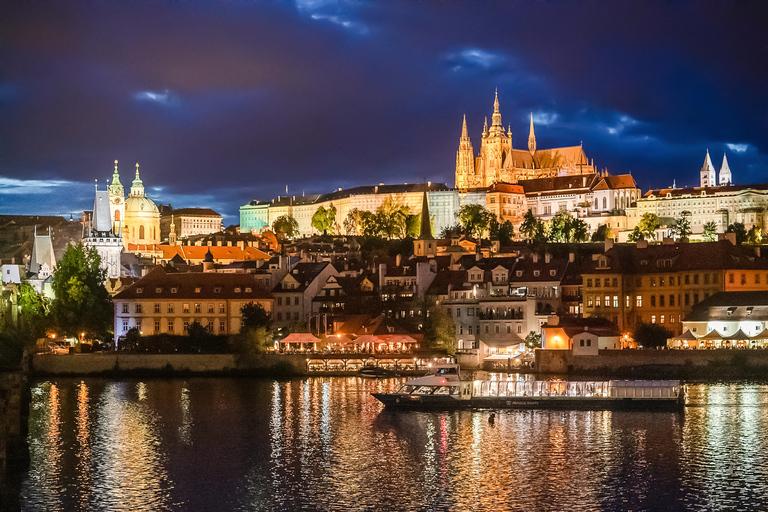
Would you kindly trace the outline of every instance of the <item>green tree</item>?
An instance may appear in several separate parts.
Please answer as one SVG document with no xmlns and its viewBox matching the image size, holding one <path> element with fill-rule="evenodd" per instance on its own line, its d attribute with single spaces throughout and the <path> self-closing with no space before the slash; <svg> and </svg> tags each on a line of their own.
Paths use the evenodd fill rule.
<svg viewBox="0 0 768 512">
<path fill-rule="evenodd" d="M 675 221 L 670 230 L 674 237 L 679 238 L 689 238 L 692 232 L 691 227 L 690 221 L 686 215 L 684 215 Z"/>
<path fill-rule="evenodd" d="M 762 233 L 760 229 L 757 225 L 753 225 L 753 226 L 748 232 L 746 238 L 746 242 L 753 245 L 760 244 L 762 239 Z"/>
<path fill-rule="evenodd" d="M 639 226 L 635 226 L 633 230 L 628 236 L 627 241 L 628 239 L 628 242 L 634 243 L 645 239 L 643 233 L 640 228 Z"/>
<path fill-rule="evenodd" d="M 591 240 L 593 242 L 602 242 L 610 238 L 614 238 L 611 230 L 606 224 L 602 224 L 598 226 L 598 227 L 592 235 Z"/>
<path fill-rule="evenodd" d="M 499 240 L 501 246 L 509 245 L 512 241 L 514 237 L 514 225 L 508 220 L 501 224 L 497 221 L 495 216 L 493 215 L 489 226 L 490 238 Z"/>
<path fill-rule="evenodd" d="M 747 241 L 747 231 L 743 223 L 737 222 L 729 225 L 726 231 L 728 233 L 736 233 L 736 243 L 741 244 Z"/>
<path fill-rule="evenodd" d="M 526 347 L 531 348 L 541 348 L 541 334 L 534 331 L 530 331 L 526 336 L 524 340 Z"/>
<path fill-rule="evenodd" d="M 52 277 L 52 288 L 55 297 L 52 302 L 50 309 L 54 323 L 60 332 L 70 336 L 78 337 L 81 332 L 85 332 L 88 336 L 104 337 L 111 331 L 114 313 L 112 300 L 104 285 L 106 278 L 106 270 L 100 267 L 101 258 L 94 248 L 87 249 L 81 244 L 68 246 Z"/>
<path fill-rule="evenodd" d="M 642 347 L 666 347 L 668 338 L 672 337 L 673 333 L 660 324 L 650 323 L 641 323 L 636 328 L 633 336 L 638 345 Z"/>
<path fill-rule="evenodd" d="M 329 230 L 330 231 L 335 234 L 335 222 L 337 210 L 335 206 L 331 203 L 327 209 L 322 206 L 319 207 L 313 215 L 311 220 L 311 224 L 317 231 L 327 235 Z"/>
<path fill-rule="evenodd" d="M 291 215 L 281 215 L 275 219 L 272 225 L 273 230 L 278 238 L 278 239 L 283 240 L 292 238 L 298 235 L 299 231 L 297 220 Z"/>
<path fill-rule="evenodd" d="M 583 220 L 575 218 L 567 211 L 558 211 L 550 222 L 549 236 L 549 240 L 555 242 L 582 242 L 588 240 L 588 226 Z"/>
<path fill-rule="evenodd" d="M 40 294 L 27 282 L 23 282 L 19 285 L 18 292 L 18 304 L 20 311 L 21 324 L 36 338 L 43 336 L 49 323 L 49 313 L 50 303 L 48 299 Z"/>
<path fill-rule="evenodd" d="M 421 223 L 421 214 L 408 214 L 406 220 L 406 237 L 416 238 L 420 235 Z"/>
<path fill-rule="evenodd" d="M 396 238 L 404 238 L 406 235 L 406 223 L 410 210 L 408 206 L 398 203 L 391 195 L 377 208 L 376 217 L 376 222 L 378 229 L 378 235 L 385 236 L 389 239 Z"/>
<path fill-rule="evenodd" d="M 242 322 L 241 332 L 249 330 L 254 330 L 263 327 L 268 330 L 272 330 L 272 321 L 270 313 L 267 312 L 261 304 L 250 302 L 241 306 Z"/>
<path fill-rule="evenodd" d="M 438 349 L 446 350 L 450 354 L 455 354 L 455 325 L 452 319 L 442 307 L 436 305 L 429 308 L 427 317 L 424 322 L 423 331 L 424 336 L 423 341 L 425 348 Z"/>
<path fill-rule="evenodd" d="M 455 215 L 465 231 L 467 233 L 479 240 L 480 240 L 487 230 L 494 215 L 486 210 L 482 205 L 476 204 L 467 204 L 460 207 L 459 211 Z"/>
<path fill-rule="evenodd" d="M 346 234 L 349 235 L 362 235 L 362 211 L 357 208 L 353 208 L 347 215 L 343 222 L 343 226 Z"/>
<path fill-rule="evenodd" d="M 535 242 L 545 242 L 547 238 L 546 226 L 542 221 L 536 218 L 531 209 L 529 209 L 524 216 L 523 222 L 520 227 L 520 232 L 529 240 Z"/>
<path fill-rule="evenodd" d="M 717 226 L 714 221 L 710 221 L 705 223 L 703 227 L 703 236 L 705 241 L 711 242 L 716 240 L 717 230 Z"/>
<path fill-rule="evenodd" d="M 651 240 L 656 240 L 656 231 L 661 225 L 658 216 L 652 213 L 644 213 L 637 225 L 644 238 L 642 239 Z"/>
</svg>

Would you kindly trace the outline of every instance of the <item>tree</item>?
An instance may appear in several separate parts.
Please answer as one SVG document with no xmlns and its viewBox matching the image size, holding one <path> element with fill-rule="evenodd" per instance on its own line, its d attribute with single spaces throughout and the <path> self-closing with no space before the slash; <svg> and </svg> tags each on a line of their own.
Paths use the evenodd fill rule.
<svg viewBox="0 0 768 512">
<path fill-rule="evenodd" d="M 22 282 L 19 286 L 18 291 L 19 295 L 18 302 L 22 324 L 35 338 L 43 336 L 49 321 L 49 313 L 50 303 L 48 299 L 40 294 L 27 282 Z"/>
<path fill-rule="evenodd" d="M 467 233 L 479 240 L 488 229 L 492 218 L 495 216 L 486 210 L 482 205 L 476 204 L 467 204 L 460 207 L 459 211 L 455 214 L 459 222 Z"/>
<path fill-rule="evenodd" d="M 541 348 L 541 334 L 534 331 L 530 331 L 526 336 L 524 340 L 526 347 L 531 348 Z"/>
<path fill-rule="evenodd" d="M 705 223 L 703 227 L 703 232 L 704 240 L 710 242 L 716 240 L 717 229 L 717 225 L 714 221 L 710 221 Z"/>
<path fill-rule="evenodd" d="M 549 223 L 550 228 L 548 237 L 550 241 L 570 243 L 571 242 L 582 242 L 588 240 L 588 226 L 583 220 L 575 218 L 567 211 L 558 211 Z"/>
<path fill-rule="evenodd" d="M 638 345 L 642 347 L 666 347 L 668 338 L 672 337 L 673 333 L 660 324 L 650 323 L 640 323 L 634 331 L 634 338 Z"/>
<path fill-rule="evenodd" d="M 438 349 L 444 349 L 450 354 L 455 354 L 455 325 L 452 319 L 441 306 L 436 305 L 429 308 L 427 317 L 424 322 L 423 331 L 424 335 L 423 340 L 425 348 Z"/>
<path fill-rule="evenodd" d="M 686 215 L 683 215 L 681 218 L 677 219 L 671 227 L 671 233 L 674 237 L 679 238 L 689 238 L 692 232 L 691 227 L 690 221 Z"/>
<path fill-rule="evenodd" d="M 378 234 L 385 236 L 389 239 L 396 238 L 404 238 L 406 235 L 406 223 L 410 210 L 408 206 L 398 203 L 391 195 L 377 208 L 376 217 L 376 221 L 379 232 Z"/>
<path fill-rule="evenodd" d="M 495 216 L 492 217 L 489 227 L 490 238 L 499 240 L 501 246 L 509 245 L 512 241 L 514 237 L 514 225 L 508 220 L 501 224 L 497 221 Z"/>
<path fill-rule="evenodd" d="M 292 238 L 298 235 L 299 231 L 298 227 L 298 223 L 294 217 L 290 215 L 282 215 L 274 220 L 272 227 L 279 240 L 283 240 Z"/>
<path fill-rule="evenodd" d="M 311 226 L 317 230 L 327 236 L 329 229 L 332 233 L 335 232 L 336 207 L 331 203 L 327 209 L 322 206 L 319 207 L 313 215 L 311 221 Z"/>
<path fill-rule="evenodd" d="M 346 234 L 349 235 L 362 235 L 362 211 L 357 208 L 353 208 L 347 215 L 347 216 L 343 222 L 343 226 Z"/>
<path fill-rule="evenodd" d="M 59 331 L 67 335 L 78 337 L 82 331 L 91 336 L 104 337 L 111 331 L 114 314 L 113 303 L 104 285 L 106 278 L 106 270 L 100 267 L 101 258 L 94 248 L 86 248 L 81 244 L 69 246 L 60 260 L 52 277 L 52 289 L 55 295 L 50 308 L 53 320 Z"/>
<path fill-rule="evenodd" d="M 748 232 L 746 238 L 746 242 L 750 244 L 755 245 L 760 244 L 762 239 L 762 233 L 760 229 L 757 225 L 753 225 L 753 226 Z"/>
<path fill-rule="evenodd" d="M 629 243 L 634 243 L 639 241 L 644 240 L 644 236 L 639 226 L 635 226 L 632 232 L 629 234 L 627 239 Z"/>
<path fill-rule="evenodd" d="M 737 222 L 729 225 L 726 231 L 728 233 L 736 233 L 736 243 L 740 244 L 744 243 L 747 239 L 747 231 L 743 223 Z"/>
<path fill-rule="evenodd" d="M 241 306 L 242 322 L 241 332 L 258 329 L 263 327 L 271 331 L 272 327 L 272 321 L 270 313 L 267 312 L 261 304 L 251 302 Z"/>
<path fill-rule="evenodd" d="M 611 230 L 606 224 L 602 224 L 598 226 L 598 227 L 592 235 L 591 240 L 593 242 L 602 242 L 610 238 L 614 238 Z"/>
<path fill-rule="evenodd" d="M 529 240 L 535 242 L 545 242 L 547 239 L 546 227 L 542 221 L 536 218 L 531 209 L 530 208 L 524 216 L 524 220 L 520 227 L 520 232 Z"/>
<path fill-rule="evenodd" d="M 656 240 L 656 231 L 661 225 L 658 216 L 652 213 L 644 213 L 637 225 L 644 238 L 642 239 L 651 240 Z"/>
<path fill-rule="evenodd" d="M 408 214 L 406 220 L 406 237 L 416 238 L 420 235 L 421 225 L 421 214 Z"/>
</svg>

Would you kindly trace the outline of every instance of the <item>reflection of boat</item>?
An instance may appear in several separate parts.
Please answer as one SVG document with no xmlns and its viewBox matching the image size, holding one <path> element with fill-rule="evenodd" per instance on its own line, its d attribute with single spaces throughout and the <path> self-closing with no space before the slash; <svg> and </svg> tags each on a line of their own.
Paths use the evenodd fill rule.
<svg viewBox="0 0 768 512">
<path fill-rule="evenodd" d="M 567 409 L 658 409 L 667 410 L 683 407 L 685 403 L 685 387 L 676 380 L 619 380 L 597 381 L 526 381 L 491 378 L 486 372 L 478 371 L 471 377 L 462 374 L 458 364 L 437 365 L 429 375 L 407 381 L 396 393 L 373 393 L 374 397 L 388 407 L 411 408 L 544 408 Z"/>
<path fill-rule="evenodd" d="M 372 365 L 365 365 L 358 370 L 358 375 L 362 377 L 375 378 L 381 378 L 392 377 L 394 374 L 390 371 L 384 368 Z"/>
</svg>

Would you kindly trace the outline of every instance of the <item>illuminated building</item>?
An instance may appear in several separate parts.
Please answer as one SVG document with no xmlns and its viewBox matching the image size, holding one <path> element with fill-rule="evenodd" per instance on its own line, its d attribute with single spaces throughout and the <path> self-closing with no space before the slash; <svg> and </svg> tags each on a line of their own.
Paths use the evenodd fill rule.
<svg viewBox="0 0 768 512">
<path fill-rule="evenodd" d="M 83 246 L 95 249 L 101 258 L 100 266 L 107 270 L 107 279 L 118 279 L 121 275 L 121 255 L 123 248 L 123 241 L 119 233 L 114 232 L 115 224 L 111 212 L 112 206 L 108 190 L 102 191 L 96 190 L 92 219 L 87 234 L 83 240 Z"/>
<path fill-rule="evenodd" d="M 139 175 L 139 164 L 136 164 L 136 174 L 131 186 L 130 196 L 126 199 L 123 198 L 123 188 L 119 181 L 116 162 L 112 183 L 109 189 L 113 226 L 119 226 L 116 232 L 122 235 L 124 245 L 128 250 L 132 250 L 129 245 L 134 244 L 147 245 L 158 244 L 160 240 L 160 214 L 158 208 L 153 201 L 146 197 L 144 185 Z M 121 225 L 121 215 L 123 220 Z"/>
<path fill-rule="evenodd" d="M 581 146 L 577 146 L 548 149 L 538 148 L 534 131 L 533 115 L 531 114 L 527 149 L 513 149 L 511 127 L 505 132 L 502 123 L 498 97 L 496 93 L 493 110 L 491 126 L 486 121 L 483 129 L 480 151 L 476 156 L 467 130 L 466 117 L 464 117 L 456 160 L 455 185 L 457 189 L 463 190 L 489 187 L 496 183 L 516 183 L 521 180 L 557 176 L 594 173 L 594 166 L 590 164 Z"/>
<path fill-rule="evenodd" d="M 173 223 L 175 235 L 176 239 L 185 239 L 192 236 L 202 235 L 221 232 L 222 228 L 222 216 L 210 208 L 189 208 L 173 209 L 167 206 L 160 205 L 161 223 L 161 240 L 169 239 L 171 232 L 171 223 Z"/>
<path fill-rule="evenodd" d="M 312 313 L 312 301 L 318 295 L 330 276 L 337 276 L 338 272 L 330 263 L 326 262 L 318 263 L 299 263 L 292 267 L 272 290 L 272 294 L 275 299 L 273 319 L 275 326 L 283 327 L 292 323 L 303 325 L 306 329 Z"/>
<path fill-rule="evenodd" d="M 696 305 L 684 319 L 683 324 L 683 331 L 690 330 L 694 335 L 702 336 L 715 331 L 723 337 L 733 336 L 740 330 L 747 336 L 756 338 L 763 333 L 768 326 L 768 293 L 755 291 L 746 291 L 742 292 L 720 292 L 708 298 Z M 761 346 L 768 343 L 768 337 L 759 339 Z M 750 340 L 733 340 L 742 342 Z"/>
</svg>

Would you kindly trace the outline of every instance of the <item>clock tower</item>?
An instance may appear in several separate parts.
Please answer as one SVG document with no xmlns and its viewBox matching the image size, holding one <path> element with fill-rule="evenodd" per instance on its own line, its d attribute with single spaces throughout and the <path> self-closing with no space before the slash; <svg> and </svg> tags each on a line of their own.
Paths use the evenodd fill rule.
<svg viewBox="0 0 768 512">
<path fill-rule="evenodd" d="M 125 211 L 125 205 L 124 188 L 120 181 L 118 170 L 118 161 L 114 161 L 114 169 L 112 177 L 112 183 L 108 186 L 108 190 L 110 211 L 110 216 L 112 223 L 112 230 L 115 234 L 122 235 L 122 231 L 124 223 Z"/>
</svg>

